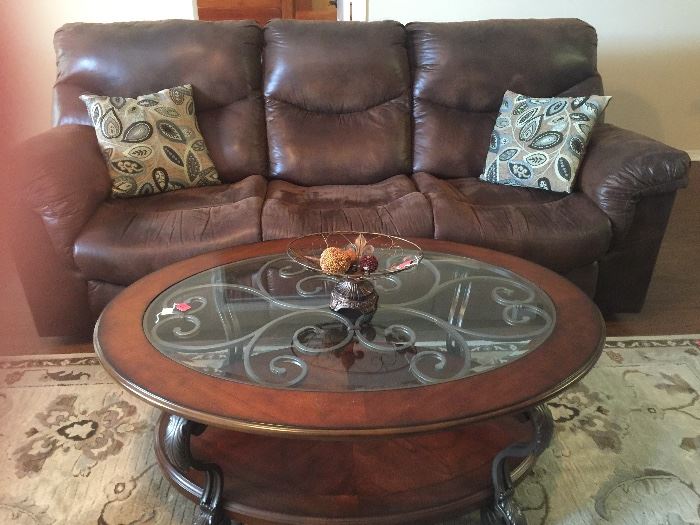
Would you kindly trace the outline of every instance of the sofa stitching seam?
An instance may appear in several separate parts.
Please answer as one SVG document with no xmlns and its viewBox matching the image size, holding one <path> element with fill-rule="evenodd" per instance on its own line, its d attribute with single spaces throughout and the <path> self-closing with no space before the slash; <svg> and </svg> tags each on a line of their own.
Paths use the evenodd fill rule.
<svg viewBox="0 0 700 525">
<path fill-rule="evenodd" d="M 400 101 L 405 97 L 407 102 L 410 102 L 410 94 L 405 91 L 397 96 L 385 100 L 381 102 L 360 110 L 350 111 L 321 111 L 309 109 L 292 102 L 267 95 L 264 96 L 267 107 L 267 101 L 269 100 L 285 104 L 301 111 L 318 115 L 331 115 L 335 116 L 340 115 L 352 115 L 364 113 L 395 102 Z"/>
</svg>

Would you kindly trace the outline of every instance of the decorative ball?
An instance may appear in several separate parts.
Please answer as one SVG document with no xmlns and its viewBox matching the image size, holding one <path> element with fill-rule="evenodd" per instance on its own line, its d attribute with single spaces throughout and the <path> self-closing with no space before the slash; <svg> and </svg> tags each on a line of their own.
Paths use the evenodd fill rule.
<svg viewBox="0 0 700 525">
<path fill-rule="evenodd" d="M 325 272 L 337 274 L 346 272 L 352 263 L 352 258 L 346 250 L 336 247 L 328 247 L 321 253 L 320 262 L 321 269 Z"/>
<path fill-rule="evenodd" d="M 364 271 L 370 273 L 376 271 L 378 267 L 378 262 L 377 258 L 373 255 L 365 255 L 360 258 L 359 263 L 359 267 Z"/>
</svg>

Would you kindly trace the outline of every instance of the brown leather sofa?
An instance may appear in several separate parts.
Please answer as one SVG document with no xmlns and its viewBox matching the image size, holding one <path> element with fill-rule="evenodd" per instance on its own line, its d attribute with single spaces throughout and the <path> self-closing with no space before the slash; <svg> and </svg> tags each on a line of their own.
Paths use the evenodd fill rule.
<svg viewBox="0 0 700 525">
<path fill-rule="evenodd" d="M 480 182 L 490 134 L 503 94 L 508 89 L 537 97 L 602 94 L 602 82 L 596 68 L 596 30 L 577 19 L 445 23 L 342 23 L 274 21 L 262 29 L 252 22 L 177 21 L 65 25 L 55 35 L 58 75 L 55 87 L 54 128 L 23 145 L 20 155 L 17 219 L 22 233 L 15 241 L 16 261 L 41 335 L 62 335 L 84 331 L 111 298 L 133 281 L 172 262 L 210 250 L 324 230 L 355 229 L 471 243 L 515 254 L 542 264 L 572 279 L 592 295 L 604 311 L 637 311 L 641 307 L 677 189 L 687 185 L 688 155 L 650 139 L 605 123 L 596 127 L 572 194 L 558 194 Z M 110 183 L 86 109 L 78 98 L 84 92 L 132 97 L 187 83 L 193 85 L 200 127 L 224 184 L 126 200 L 109 200 Z"/>
</svg>

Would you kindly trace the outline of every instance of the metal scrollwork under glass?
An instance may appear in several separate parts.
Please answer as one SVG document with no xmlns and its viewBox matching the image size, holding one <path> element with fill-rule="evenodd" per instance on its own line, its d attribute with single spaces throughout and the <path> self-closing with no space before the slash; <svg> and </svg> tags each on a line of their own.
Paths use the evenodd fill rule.
<svg viewBox="0 0 700 525">
<path fill-rule="evenodd" d="M 323 391 L 383 390 L 425 385 L 458 379 L 504 366 L 538 347 L 552 331 L 556 314 L 550 298 L 535 285 L 505 269 L 464 257 L 425 252 L 422 263 L 402 273 L 376 278 L 374 285 L 380 297 L 379 307 L 370 320 L 349 317 L 328 307 L 330 294 L 338 279 L 306 269 L 283 254 L 248 259 L 207 270 L 177 283 L 158 296 L 144 313 L 143 326 L 149 341 L 166 356 L 201 372 L 234 381 L 271 387 Z"/>
</svg>

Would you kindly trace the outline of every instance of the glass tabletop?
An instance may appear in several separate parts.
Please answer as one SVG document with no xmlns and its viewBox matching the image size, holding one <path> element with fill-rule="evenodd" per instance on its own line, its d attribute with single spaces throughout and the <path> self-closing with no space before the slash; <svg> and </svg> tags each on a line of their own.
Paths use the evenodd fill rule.
<svg viewBox="0 0 700 525">
<path fill-rule="evenodd" d="M 338 279 L 306 269 L 283 254 L 252 258 L 213 268 L 192 276 L 165 290 L 151 303 L 144 314 L 143 327 L 149 342 L 160 352 L 186 367 L 223 379 L 267 387 L 334 392 L 399 389 L 456 380 L 504 366 L 537 348 L 551 334 L 555 321 L 555 309 L 549 297 L 535 285 L 505 269 L 466 257 L 426 251 L 420 264 L 404 272 L 375 279 L 374 285 L 379 295 L 379 307 L 369 322 L 358 322 L 328 308 L 329 294 Z"/>
</svg>

